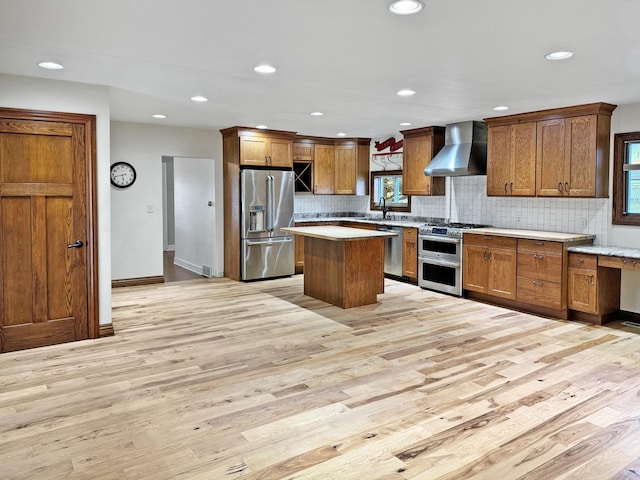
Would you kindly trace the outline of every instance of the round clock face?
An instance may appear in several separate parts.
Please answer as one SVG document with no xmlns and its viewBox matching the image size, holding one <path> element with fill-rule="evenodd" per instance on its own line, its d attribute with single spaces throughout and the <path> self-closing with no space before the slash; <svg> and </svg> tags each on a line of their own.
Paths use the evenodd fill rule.
<svg viewBox="0 0 640 480">
<path fill-rule="evenodd" d="M 112 185 L 119 188 L 125 188 L 131 186 L 135 182 L 136 178 L 136 172 L 133 166 L 128 163 L 124 162 L 117 162 L 111 165 L 111 172 L 110 176 Z"/>
</svg>

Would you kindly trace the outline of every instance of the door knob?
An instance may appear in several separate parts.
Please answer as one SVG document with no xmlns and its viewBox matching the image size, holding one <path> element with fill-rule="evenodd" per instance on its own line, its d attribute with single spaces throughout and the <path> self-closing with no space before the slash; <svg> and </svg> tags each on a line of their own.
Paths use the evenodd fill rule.
<svg viewBox="0 0 640 480">
<path fill-rule="evenodd" d="M 83 242 L 80 240 L 76 240 L 73 244 L 67 245 L 67 248 L 80 248 L 83 246 Z"/>
</svg>

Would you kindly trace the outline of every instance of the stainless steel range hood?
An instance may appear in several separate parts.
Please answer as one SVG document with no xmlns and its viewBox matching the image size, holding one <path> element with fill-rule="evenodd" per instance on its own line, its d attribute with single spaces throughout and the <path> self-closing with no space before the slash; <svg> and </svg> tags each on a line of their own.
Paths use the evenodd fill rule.
<svg viewBox="0 0 640 480">
<path fill-rule="evenodd" d="M 468 121 L 445 126 L 445 145 L 424 170 L 425 176 L 453 176 L 486 175 L 487 151 L 487 128 L 486 123 L 478 121 Z"/>
</svg>

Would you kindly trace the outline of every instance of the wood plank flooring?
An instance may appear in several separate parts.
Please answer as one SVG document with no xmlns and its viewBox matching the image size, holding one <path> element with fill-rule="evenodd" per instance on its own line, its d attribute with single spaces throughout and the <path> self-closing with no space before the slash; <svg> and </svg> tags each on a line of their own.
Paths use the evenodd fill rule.
<svg viewBox="0 0 640 480">
<path fill-rule="evenodd" d="M 222 279 L 207 279 L 116 289 L 112 292 L 115 336 L 0 355 L 0 479 L 319 479 L 323 480 L 482 479 L 640 479 L 640 330 L 616 324 L 606 328 L 543 318 L 443 295 L 389 280 L 377 304 L 344 310 L 302 295 L 302 276 L 245 284 Z"/>
</svg>

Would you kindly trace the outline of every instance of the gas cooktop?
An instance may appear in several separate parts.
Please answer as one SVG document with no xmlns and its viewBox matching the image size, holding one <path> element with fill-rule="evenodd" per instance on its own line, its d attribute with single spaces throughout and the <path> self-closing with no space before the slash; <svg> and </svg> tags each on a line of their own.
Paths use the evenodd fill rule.
<svg viewBox="0 0 640 480">
<path fill-rule="evenodd" d="M 460 238 L 462 237 L 463 230 L 475 228 L 485 228 L 489 227 L 488 225 L 474 224 L 468 223 L 448 222 L 442 221 L 444 222 L 430 222 L 419 227 L 419 235 L 433 235 L 446 236 Z"/>
</svg>

